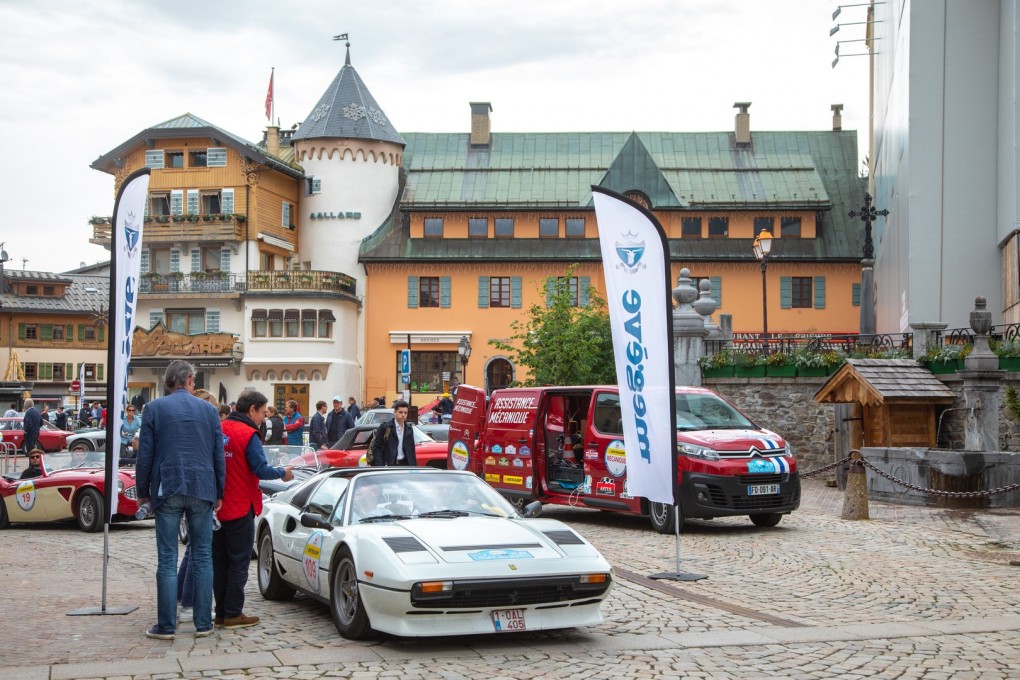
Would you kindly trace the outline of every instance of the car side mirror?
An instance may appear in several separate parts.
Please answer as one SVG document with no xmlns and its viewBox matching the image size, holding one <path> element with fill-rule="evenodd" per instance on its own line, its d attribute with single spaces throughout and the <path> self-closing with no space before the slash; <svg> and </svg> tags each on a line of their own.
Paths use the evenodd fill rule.
<svg viewBox="0 0 1020 680">
<path fill-rule="evenodd" d="M 536 500 L 526 505 L 523 509 L 522 516 L 526 518 L 533 518 L 541 515 L 542 509 L 542 502 Z"/>
<path fill-rule="evenodd" d="M 303 527 L 309 528 L 331 530 L 333 527 L 320 515 L 316 513 L 303 513 L 300 518 L 300 522 Z"/>
</svg>

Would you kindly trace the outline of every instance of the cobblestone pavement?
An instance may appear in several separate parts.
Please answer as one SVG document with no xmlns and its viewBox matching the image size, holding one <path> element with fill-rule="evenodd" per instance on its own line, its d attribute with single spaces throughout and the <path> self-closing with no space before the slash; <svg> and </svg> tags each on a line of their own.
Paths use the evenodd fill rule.
<svg viewBox="0 0 1020 680">
<path fill-rule="evenodd" d="M 23 526 L 0 532 L 0 637 L 0 678 L 300 678 L 654 678 L 1020 678 L 1020 588 L 1020 510 L 945 510 L 870 503 L 872 520 L 852 522 L 839 519 L 843 495 L 819 481 L 805 479 L 802 508 L 772 529 L 755 529 L 746 518 L 689 522 L 680 540 L 681 570 L 710 576 L 693 584 L 648 580 L 649 574 L 675 571 L 675 538 L 654 533 L 646 520 L 581 509 L 546 507 L 544 515 L 570 523 L 600 548 L 617 570 L 616 587 L 604 606 L 605 623 L 587 630 L 411 640 L 387 638 L 358 643 L 339 638 L 325 606 L 299 595 L 291 602 L 265 602 L 257 592 L 253 561 L 246 612 L 262 616 L 262 625 L 195 638 L 190 624 L 182 624 L 174 642 L 147 640 L 142 633 L 155 619 L 155 547 L 151 521 L 111 527 L 107 606 L 137 605 L 139 609 L 125 616 L 66 616 L 68 611 L 101 603 L 103 536 L 83 534 L 69 525 Z"/>
</svg>

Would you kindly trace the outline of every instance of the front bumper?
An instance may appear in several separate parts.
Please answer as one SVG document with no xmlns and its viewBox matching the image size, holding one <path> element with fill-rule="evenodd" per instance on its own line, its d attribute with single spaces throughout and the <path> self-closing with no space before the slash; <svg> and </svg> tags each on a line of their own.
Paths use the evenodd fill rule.
<svg viewBox="0 0 1020 680">
<path fill-rule="evenodd" d="M 724 476 L 690 472 L 684 472 L 681 479 L 680 488 L 681 507 L 685 518 L 709 518 L 767 513 L 790 513 L 799 507 L 801 486 L 797 472 L 784 474 Z M 779 484 L 780 490 L 779 494 L 748 496 L 748 485 Z"/>
</svg>

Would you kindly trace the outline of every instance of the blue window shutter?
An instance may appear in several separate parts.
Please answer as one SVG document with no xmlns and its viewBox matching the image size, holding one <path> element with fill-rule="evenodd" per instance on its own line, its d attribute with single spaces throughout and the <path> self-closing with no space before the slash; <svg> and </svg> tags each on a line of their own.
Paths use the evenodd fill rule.
<svg viewBox="0 0 1020 680">
<path fill-rule="evenodd" d="M 583 276 L 579 277 L 578 298 L 578 305 L 582 307 L 587 307 L 590 302 L 590 276 Z"/>
<path fill-rule="evenodd" d="M 518 276 L 511 277 L 511 308 L 521 308 L 522 304 L 522 277 Z"/>
<path fill-rule="evenodd" d="M 223 272 L 230 272 L 230 266 L 231 252 L 229 248 L 222 248 L 220 255 L 220 270 Z"/>
<path fill-rule="evenodd" d="M 825 294 L 825 276 L 816 276 L 814 279 L 814 308 L 819 309 L 824 309 L 826 305 Z"/>
<path fill-rule="evenodd" d="M 546 307 L 552 307 L 554 297 L 556 293 L 556 287 L 557 281 L 555 277 L 550 276 L 546 280 L 545 293 L 546 291 Z"/>
<path fill-rule="evenodd" d="M 140 273 L 148 273 L 150 268 L 150 254 L 148 249 L 142 249 L 140 257 Z"/>
<path fill-rule="evenodd" d="M 451 278 L 448 276 L 440 277 L 440 308 L 449 308 L 451 305 Z"/>
<path fill-rule="evenodd" d="M 221 204 L 220 208 L 222 214 L 232 214 L 234 211 L 234 188 L 224 188 L 221 192 Z"/>
<path fill-rule="evenodd" d="M 780 307 L 783 309 L 788 309 L 792 308 L 792 277 L 780 277 Z"/>
<path fill-rule="evenodd" d="M 489 308 L 489 277 L 485 276 L 480 276 L 478 280 L 478 308 Z"/>
<path fill-rule="evenodd" d="M 201 250 L 197 249 L 191 249 L 190 254 L 191 260 L 191 264 L 190 271 L 195 272 L 202 271 L 201 254 Z"/>
<path fill-rule="evenodd" d="M 408 276 L 408 308 L 417 308 L 419 305 L 419 277 L 415 276 Z"/>
<path fill-rule="evenodd" d="M 716 301 L 719 307 L 722 307 L 721 286 L 721 276 L 710 276 L 711 292 L 712 299 Z"/>
<path fill-rule="evenodd" d="M 861 304 L 861 283 L 853 283 L 852 286 L 852 306 L 859 307 Z"/>
</svg>

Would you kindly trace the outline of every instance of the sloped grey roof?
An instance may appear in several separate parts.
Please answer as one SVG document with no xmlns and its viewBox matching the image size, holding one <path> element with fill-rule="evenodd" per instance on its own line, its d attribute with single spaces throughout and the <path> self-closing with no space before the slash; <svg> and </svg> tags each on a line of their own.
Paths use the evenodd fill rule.
<svg viewBox="0 0 1020 680">
<path fill-rule="evenodd" d="M 868 398 L 858 400 L 864 403 L 875 404 L 893 401 L 906 401 L 948 403 L 956 400 L 956 394 L 926 368 L 912 359 L 847 359 L 845 364 L 831 376 L 815 395 L 816 401 L 829 402 L 843 402 L 843 398 L 835 398 L 841 386 L 849 382 L 858 383 L 861 394 L 867 394 Z"/>
<path fill-rule="evenodd" d="M 350 52 L 348 44 L 346 62 L 308 116 L 293 135 L 293 140 L 331 138 L 365 139 L 392 142 L 403 145 L 404 141 L 376 101 L 350 62 Z"/>
<path fill-rule="evenodd" d="M 304 173 L 299 166 L 270 154 L 263 148 L 206 121 L 190 113 L 186 113 L 174 118 L 158 123 L 135 135 L 114 149 L 102 155 L 93 162 L 90 168 L 109 171 L 106 166 L 112 162 L 116 163 L 120 156 L 147 139 L 155 139 L 178 138 L 186 136 L 206 136 L 217 139 L 225 145 L 233 148 L 247 158 L 274 168 L 299 179 L 304 177 Z"/>
<path fill-rule="evenodd" d="M 97 311 L 108 306 L 110 288 L 109 277 L 72 274 L 58 274 L 36 271 L 18 271 L 16 272 L 4 272 L 5 279 L 37 280 L 41 282 L 70 282 L 64 296 L 59 298 L 51 298 L 35 296 L 20 296 L 12 294 L 6 280 L 0 295 L 0 305 L 5 312 L 30 312 L 35 311 L 70 314 Z"/>
</svg>

